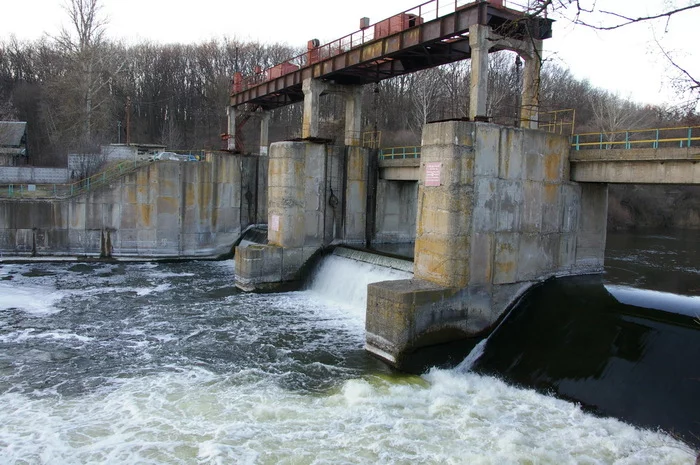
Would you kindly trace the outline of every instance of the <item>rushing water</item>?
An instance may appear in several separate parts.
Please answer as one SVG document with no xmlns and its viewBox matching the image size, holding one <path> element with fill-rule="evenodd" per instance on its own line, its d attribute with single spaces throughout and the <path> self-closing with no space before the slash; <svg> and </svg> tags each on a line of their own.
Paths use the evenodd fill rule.
<svg viewBox="0 0 700 465">
<path fill-rule="evenodd" d="M 618 420 L 593 416 L 574 403 L 513 386 L 493 376 L 469 372 L 462 367 L 451 370 L 434 369 L 420 377 L 393 373 L 364 352 L 364 287 L 369 280 L 402 279 L 406 274 L 333 256 L 323 261 L 307 291 L 252 296 L 232 290 L 232 262 L 206 262 L 142 264 L 40 264 L 0 265 L 0 463 L 76 464 L 80 463 L 209 464 L 253 463 L 258 464 L 414 463 L 513 464 L 694 464 L 694 454 L 685 444 L 661 432 L 639 429 Z"/>
</svg>

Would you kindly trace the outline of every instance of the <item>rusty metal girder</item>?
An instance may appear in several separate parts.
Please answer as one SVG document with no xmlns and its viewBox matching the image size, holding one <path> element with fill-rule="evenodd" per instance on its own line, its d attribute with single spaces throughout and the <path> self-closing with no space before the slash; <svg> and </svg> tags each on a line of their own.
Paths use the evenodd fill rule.
<svg viewBox="0 0 700 465">
<path fill-rule="evenodd" d="M 529 17 L 515 11 L 496 8 L 485 2 L 468 5 L 454 12 L 430 21 L 356 47 L 289 73 L 251 86 L 231 95 L 231 105 L 237 106 L 247 103 L 254 103 L 266 110 L 277 108 L 303 100 L 302 83 L 304 79 L 315 78 L 333 81 L 339 84 L 368 84 L 412 72 L 466 59 L 471 57 L 468 34 L 470 26 L 477 24 L 490 26 L 500 36 L 517 39 L 532 38 L 540 40 L 551 37 L 551 25 L 553 21 L 545 18 Z"/>
</svg>

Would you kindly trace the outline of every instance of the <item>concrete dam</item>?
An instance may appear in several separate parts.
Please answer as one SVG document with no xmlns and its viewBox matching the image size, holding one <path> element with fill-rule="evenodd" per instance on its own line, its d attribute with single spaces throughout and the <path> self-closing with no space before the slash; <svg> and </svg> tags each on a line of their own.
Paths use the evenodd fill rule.
<svg viewBox="0 0 700 465">
<path fill-rule="evenodd" d="M 85 192 L 64 198 L 18 199 L 0 199 L 0 254 L 8 256 L 62 256 L 154 258 L 209 258 L 230 253 L 232 246 L 247 225 L 266 222 L 267 158 L 211 153 L 204 162 L 159 161 L 151 163 Z"/>
</svg>

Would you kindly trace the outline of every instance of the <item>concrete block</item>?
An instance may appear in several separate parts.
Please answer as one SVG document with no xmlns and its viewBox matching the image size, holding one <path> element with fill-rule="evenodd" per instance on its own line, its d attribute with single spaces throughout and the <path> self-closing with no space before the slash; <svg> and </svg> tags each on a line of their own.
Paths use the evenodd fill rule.
<svg viewBox="0 0 700 465">
<path fill-rule="evenodd" d="M 475 232 L 488 232 L 495 231 L 498 208 L 498 182 L 496 179 L 484 177 L 477 177 L 475 181 L 474 208 L 472 220 L 473 227 Z"/>
<path fill-rule="evenodd" d="M 17 229 L 0 229 L 0 250 L 7 251 L 9 254 L 17 250 L 17 242 L 16 244 L 17 236 Z"/>
<path fill-rule="evenodd" d="M 517 180 L 522 179 L 523 175 L 524 156 L 523 149 L 523 142 L 524 138 L 523 131 L 510 128 L 501 128 L 500 153 L 499 177 L 504 179 Z"/>
<path fill-rule="evenodd" d="M 524 131 L 525 137 L 523 143 L 525 158 L 525 179 L 532 181 L 544 181 L 545 177 L 545 156 L 546 146 L 544 137 L 535 131 Z"/>
<path fill-rule="evenodd" d="M 105 228 L 118 229 L 121 221 L 121 205 L 118 203 L 103 204 L 102 214 L 103 213 L 102 219 L 102 223 Z"/>
<path fill-rule="evenodd" d="M 236 248 L 235 259 L 236 270 L 235 273 L 235 282 L 236 286 L 244 290 L 249 291 L 260 289 L 265 289 L 268 285 L 278 284 L 283 281 L 282 274 L 283 252 L 282 248 L 273 246 L 261 245 L 252 245 L 245 248 Z"/>
<path fill-rule="evenodd" d="M 58 251 L 62 251 L 67 249 L 69 242 L 69 233 L 68 229 L 50 229 L 45 231 L 45 252 L 50 254 L 54 254 Z"/>
<path fill-rule="evenodd" d="M 86 203 L 79 203 L 72 200 L 69 202 L 68 213 L 70 221 L 70 228 L 73 230 L 84 230 L 86 223 Z"/>
<path fill-rule="evenodd" d="M 496 125 L 476 123 L 474 174 L 480 176 L 498 177 L 499 173 L 501 127 Z"/>
<path fill-rule="evenodd" d="M 431 123 L 424 125 L 423 129 L 421 145 L 424 147 L 434 145 L 474 146 L 474 139 L 475 123 L 455 121 L 447 121 L 445 122 Z"/>
<path fill-rule="evenodd" d="M 484 284 L 491 283 L 493 277 L 493 273 L 495 246 L 495 233 L 474 233 L 472 237 L 470 259 L 470 284 Z"/>
<path fill-rule="evenodd" d="M 569 183 L 562 185 L 561 191 L 562 211 L 562 222 L 561 231 L 564 233 L 570 233 L 578 230 L 579 219 L 581 204 L 581 189 L 580 185 Z"/>
<path fill-rule="evenodd" d="M 146 255 L 156 255 L 157 252 L 160 246 L 166 244 L 161 244 L 156 230 L 150 229 L 146 230 L 142 229 L 136 232 L 135 239 L 136 250 L 140 253 Z M 130 233 L 128 237 L 132 237 Z"/>
<path fill-rule="evenodd" d="M 521 181 L 513 181 L 501 180 L 497 182 L 498 198 L 498 208 L 496 222 L 496 231 L 502 231 L 513 232 L 521 230 L 524 199 L 523 184 Z"/>
<path fill-rule="evenodd" d="M 546 234 L 550 233 L 561 232 L 563 217 L 562 212 L 563 206 L 561 202 L 561 184 L 543 184 L 542 211 L 542 227 L 541 231 Z"/>
<path fill-rule="evenodd" d="M 99 203 L 87 203 L 85 209 L 86 213 L 86 217 L 85 221 L 86 229 L 104 229 L 103 216 L 103 205 Z"/>
<path fill-rule="evenodd" d="M 180 229 L 180 217 L 178 214 L 174 214 L 158 213 L 156 223 L 155 225 L 158 230 L 165 232 L 165 231 L 179 233 Z"/>
<path fill-rule="evenodd" d="M 575 234 L 570 233 L 560 234 L 560 240 L 558 264 L 558 272 L 565 273 L 574 267 L 576 260 L 576 243 L 577 243 Z"/>
<path fill-rule="evenodd" d="M 305 261 L 304 254 L 304 250 L 311 250 L 311 248 L 286 248 L 282 251 L 281 274 L 281 281 L 288 281 L 294 279 Z"/>
<path fill-rule="evenodd" d="M 515 282 L 536 280 L 541 277 L 541 271 L 544 267 L 545 257 L 545 252 L 542 243 L 542 235 L 535 233 L 527 233 L 521 235 L 517 264 L 517 274 L 515 278 Z"/>
<path fill-rule="evenodd" d="M 101 238 L 101 230 L 77 230 L 71 229 L 68 234 L 69 248 L 69 252 L 77 254 L 83 254 L 98 255 L 100 254 Z"/>
<path fill-rule="evenodd" d="M 495 237 L 495 252 L 493 270 L 493 284 L 514 283 L 517 278 L 521 233 L 498 233 Z"/>
<path fill-rule="evenodd" d="M 523 207 L 522 232 L 535 232 L 540 231 L 542 227 L 544 210 L 543 205 L 543 194 L 544 184 L 540 182 L 526 181 L 523 184 L 523 192 L 524 198 Z"/>
<path fill-rule="evenodd" d="M 556 134 L 546 134 L 545 159 L 545 181 L 552 182 L 561 182 L 569 180 L 569 162 L 570 142 L 568 137 Z"/>
</svg>

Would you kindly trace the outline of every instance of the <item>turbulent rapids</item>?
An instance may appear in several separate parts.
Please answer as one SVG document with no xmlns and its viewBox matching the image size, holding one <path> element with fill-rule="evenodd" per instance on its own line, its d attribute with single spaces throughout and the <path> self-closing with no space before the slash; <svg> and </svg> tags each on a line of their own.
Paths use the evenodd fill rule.
<svg viewBox="0 0 700 465">
<path fill-rule="evenodd" d="M 364 352 L 364 289 L 368 282 L 409 277 L 406 272 L 332 255 L 321 263 L 304 292 L 258 295 L 237 293 L 231 286 L 232 262 L 209 262 L 134 264 L 38 264 L 0 265 L 0 463 L 274 464 L 279 463 L 474 463 L 493 464 L 540 463 L 693 464 L 695 459 L 689 446 L 660 431 L 639 429 L 619 420 L 591 415 L 577 404 L 511 385 L 483 371 L 433 369 L 421 376 L 394 374 Z M 486 366 L 489 345 L 479 362 Z"/>
</svg>

